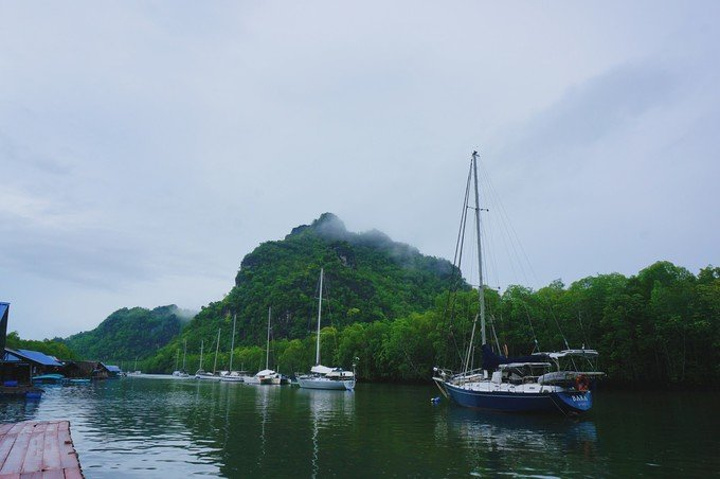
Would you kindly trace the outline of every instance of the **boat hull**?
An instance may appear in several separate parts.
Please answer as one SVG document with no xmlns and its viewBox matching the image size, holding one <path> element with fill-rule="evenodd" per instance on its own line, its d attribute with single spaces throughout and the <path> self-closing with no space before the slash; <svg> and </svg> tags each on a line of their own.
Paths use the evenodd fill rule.
<svg viewBox="0 0 720 479">
<path fill-rule="evenodd" d="M 547 390 L 536 392 L 486 391 L 475 390 L 457 386 L 447 383 L 443 383 L 443 387 L 453 401 L 461 406 L 479 409 L 485 409 L 504 412 L 544 412 L 583 413 L 592 408 L 592 393 L 589 391 Z"/>
<path fill-rule="evenodd" d="M 298 385 L 302 388 L 310 389 L 333 390 L 353 390 L 355 386 L 355 380 L 337 380 L 324 378 L 302 377 L 298 377 Z"/>
</svg>

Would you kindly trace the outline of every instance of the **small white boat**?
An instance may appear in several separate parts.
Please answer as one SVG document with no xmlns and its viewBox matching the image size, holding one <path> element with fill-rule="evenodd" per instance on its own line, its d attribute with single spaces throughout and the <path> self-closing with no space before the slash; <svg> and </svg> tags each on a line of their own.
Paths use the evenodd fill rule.
<svg viewBox="0 0 720 479">
<path fill-rule="evenodd" d="M 356 382 L 355 374 L 350 371 L 345 371 L 340 368 L 335 369 L 320 365 L 312 367 L 309 374 L 299 375 L 297 379 L 300 388 L 334 390 L 353 390 L 355 386 Z"/>
<path fill-rule="evenodd" d="M 268 310 L 268 322 L 266 354 L 266 369 L 258 372 L 253 376 L 245 376 L 243 381 L 247 384 L 254 385 L 285 385 L 290 383 L 289 379 L 281 374 L 269 368 L 270 335 L 271 309 L 270 307 Z"/>
<path fill-rule="evenodd" d="M 220 376 L 220 382 L 226 382 L 241 383 L 245 382 L 245 375 L 241 374 L 241 372 L 237 371 L 231 371 L 226 374 Z"/>
<path fill-rule="evenodd" d="M 212 374 L 201 369 L 196 372 L 195 377 L 196 379 L 203 380 L 214 380 L 216 381 L 220 379 L 220 376 Z"/>
</svg>

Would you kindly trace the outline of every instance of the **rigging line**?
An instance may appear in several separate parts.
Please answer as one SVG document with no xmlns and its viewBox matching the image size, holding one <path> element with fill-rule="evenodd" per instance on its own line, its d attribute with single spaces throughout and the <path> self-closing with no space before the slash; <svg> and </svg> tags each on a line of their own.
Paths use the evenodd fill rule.
<svg viewBox="0 0 720 479">
<path fill-rule="evenodd" d="M 453 271 L 451 277 L 451 290 L 449 290 L 444 313 L 444 317 L 448 318 L 449 336 L 449 343 L 452 339 L 452 344 L 455 348 L 458 358 L 462 361 L 462 354 L 458 344 L 457 339 L 453 330 L 453 322 L 455 315 L 455 310 L 457 297 L 457 293 L 462 275 L 461 264 L 462 266 L 462 253 L 464 249 L 464 243 L 467 220 L 467 213 L 468 209 L 471 184 L 472 166 L 471 162 L 466 183 L 466 187 L 461 214 L 460 223 L 454 256 L 453 265 Z"/>
<path fill-rule="evenodd" d="M 516 231 L 505 208 L 500 195 L 494 186 L 487 171 L 483 168 L 483 180 L 486 185 L 490 195 L 493 199 L 493 203 L 501 213 L 497 216 L 500 226 L 501 233 L 500 238 L 507 249 L 516 260 L 508 262 L 514 273 L 517 265 L 518 272 L 527 285 L 529 277 L 525 267 L 527 266 L 537 284 L 537 277 Z M 532 334 L 536 348 L 539 348 L 536 332 L 532 323 L 530 311 L 527 303 L 523 300 L 522 304 L 526 314 L 526 318 Z"/>
<path fill-rule="evenodd" d="M 499 211 L 498 220 L 501 226 L 501 231 L 506 234 L 501 237 L 503 241 L 508 247 L 508 251 L 511 251 L 517 259 L 517 264 L 510 263 L 514 271 L 516 265 L 520 269 L 519 273 L 523 278 L 526 283 L 528 283 L 529 276 L 525 270 L 526 265 L 530 272 L 533 279 L 537 284 L 537 277 L 517 232 L 513 225 L 501 199 L 501 195 L 499 194 L 487 172 L 483 170 L 483 179 L 486 184 L 491 196 L 493 197 L 493 203 Z"/>
</svg>

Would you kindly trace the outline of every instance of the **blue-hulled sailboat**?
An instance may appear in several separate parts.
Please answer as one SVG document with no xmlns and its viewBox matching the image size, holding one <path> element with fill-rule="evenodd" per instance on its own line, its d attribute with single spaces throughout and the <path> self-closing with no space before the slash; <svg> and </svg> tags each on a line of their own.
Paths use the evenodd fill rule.
<svg viewBox="0 0 720 479">
<path fill-rule="evenodd" d="M 569 349 L 559 352 L 539 353 L 521 357 L 508 357 L 495 353 L 487 342 L 482 258 L 480 236 L 480 207 L 477 169 L 478 153 L 473 151 L 461 223 L 461 235 L 465 230 L 468 210 L 474 210 L 477 237 L 479 282 L 479 313 L 474 320 L 469 347 L 462 372 L 457 373 L 443 368 L 434 368 L 433 380 L 444 395 L 460 406 L 507 412 L 543 412 L 560 411 L 566 414 L 582 413 L 591 409 L 593 401 L 591 386 L 596 378 L 604 374 L 595 371 L 595 361 L 598 356 L 597 351 L 588 349 Z M 474 342 L 478 317 L 480 321 L 481 336 L 482 368 L 473 370 L 470 366 L 474 351 Z M 469 205 L 470 188 L 474 181 L 475 207 Z"/>
</svg>

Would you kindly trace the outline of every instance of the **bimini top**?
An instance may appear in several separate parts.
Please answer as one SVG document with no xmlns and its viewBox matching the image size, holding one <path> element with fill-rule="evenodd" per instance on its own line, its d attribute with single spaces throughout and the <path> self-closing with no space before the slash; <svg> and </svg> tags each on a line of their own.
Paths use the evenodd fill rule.
<svg viewBox="0 0 720 479">
<path fill-rule="evenodd" d="M 332 368 L 321 365 L 316 365 L 311 368 L 311 373 L 326 375 L 332 372 L 337 370 L 336 368 Z"/>
<path fill-rule="evenodd" d="M 599 354 L 596 350 L 586 349 L 572 349 L 568 350 L 564 350 L 559 352 L 547 353 L 543 353 L 554 359 L 558 359 L 570 356 L 582 357 L 587 358 L 596 358 Z"/>
<path fill-rule="evenodd" d="M 22 360 L 49 367 L 62 367 L 63 363 L 59 362 L 56 358 L 52 357 L 40 352 L 20 349 L 14 350 L 6 348 L 5 360 L 11 362 L 16 362 Z"/>
</svg>

